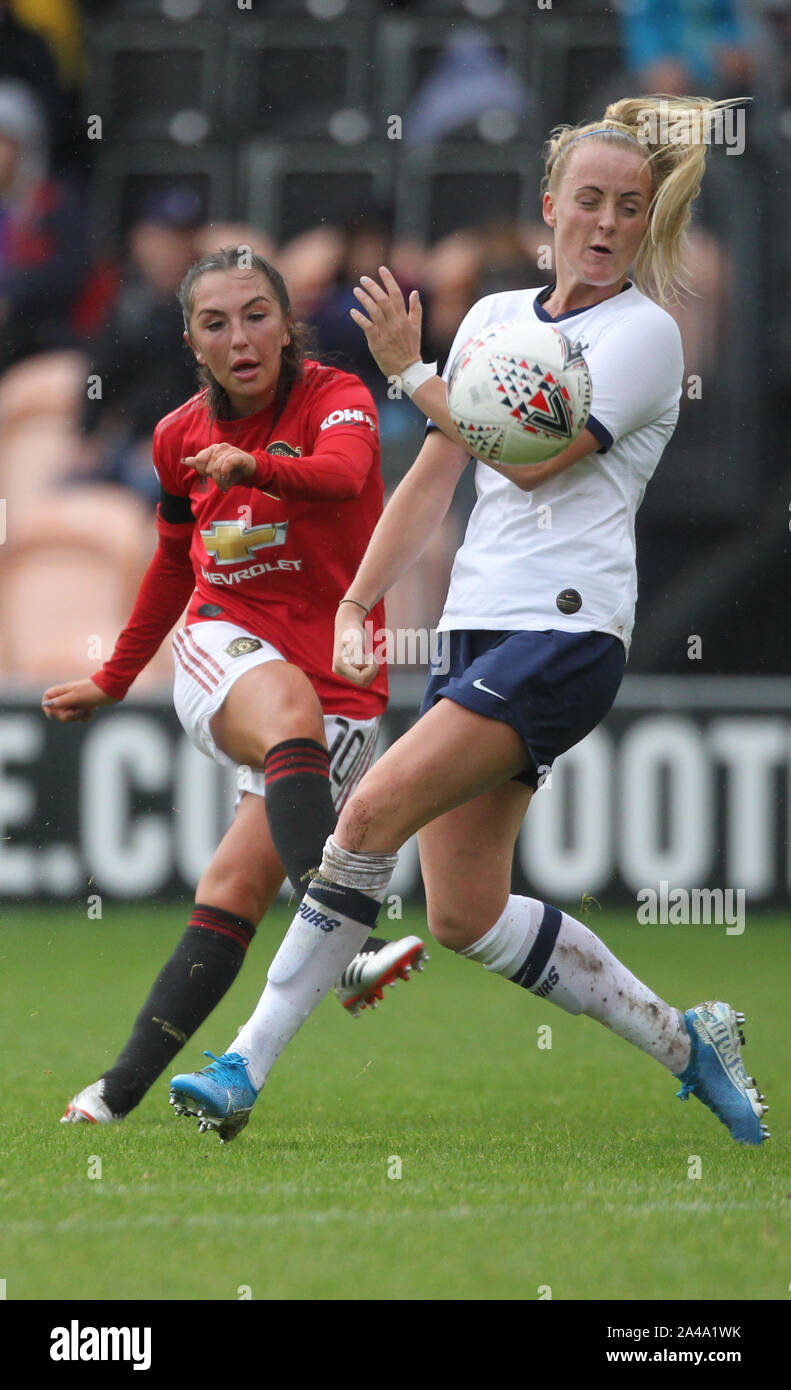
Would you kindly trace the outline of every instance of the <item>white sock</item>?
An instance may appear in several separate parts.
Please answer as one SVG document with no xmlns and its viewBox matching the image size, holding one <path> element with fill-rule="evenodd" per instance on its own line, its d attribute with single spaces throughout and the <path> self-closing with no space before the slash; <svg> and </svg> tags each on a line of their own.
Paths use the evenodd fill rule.
<svg viewBox="0 0 791 1390">
<path fill-rule="evenodd" d="M 397 855 L 353 853 L 338 846 L 331 835 L 326 842 L 318 877 L 313 879 L 268 971 L 267 984 L 255 1010 L 227 1050 L 248 1058 L 248 1073 L 253 1084 L 260 1090 L 279 1055 L 360 949 L 374 927 L 378 911 L 397 860 Z"/>
<path fill-rule="evenodd" d="M 676 1075 L 683 1071 L 689 1059 L 690 1044 L 686 1026 L 680 1011 L 667 1005 L 632 974 L 587 927 L 572 917 L 534 899 L 511 895 L 500 919 L 476 944 L 458 952 L 559 1006 L 565 1012 L 590 1016 L 649 1054 Z"/>
</svg>

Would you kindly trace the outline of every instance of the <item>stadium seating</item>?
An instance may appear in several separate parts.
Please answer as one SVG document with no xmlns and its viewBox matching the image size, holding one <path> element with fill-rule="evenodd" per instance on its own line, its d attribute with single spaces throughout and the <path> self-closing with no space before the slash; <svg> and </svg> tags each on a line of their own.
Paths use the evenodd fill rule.
<svg viewBox="0 0 791 1390">
<path fill-rule="evenodd" d="M 207 218 L 216 221 L 226 221 L 235 215 L 235 158 L 226 146 L 209 144 L 186 148 L 172 143 L 156 142 L 123 144 L 115 143 L 100 151 L 96 163 L 91 197 L 92 207 L 92 224 L 99 239 L 110 245 L 120 245 L 123 233 L 139 213 L 144 202 L 151 194 L 179 185 L 192 188 L 200 195 Z"/>
<path fill-rule="evenodd" d="M 19 684 L 42 685 L 72 679 L 96 669 L 109 654 L 132 606 L 144 569 L 153 547 L 154 532 L 146 507 L 120 489 L 86 486 L 41 496 L 37 503 L 11 519 L 3 552 L 0 591 L 0 641 L 5 671 Z M 157 680 L 157 671 L 150 672 L 149 682 Z"/>
<path fill-rule="evenodd" d="M 396 200 L 398 235 L 434 242 L 461 226 L 477 226 L 498 221 L 534 221 L 536 216 L 537 182 L 532 166 L 511 146 L 476 146 L 446 143 L 439 147 L 431 145 L 404 149 L 398 173 Z"/>
<path fill-rule="evenodd" d="M 372 34 L 362 17 L 356 23 L 288 19 L 236 22 L 229 29 L 227 70 L 224 88 L 226 129 L 242 134 L 296 140 L 331 140 L 328 124 L 335 112 L 351 109 L 365 112 L 370 100 L 371 50 Z"/>
<path fill-rule="evenodd" d="M 145 140 L 174 138 L 174 122 L 183 111 L 201 113 L 204 138 L 215 135 L 223 111 L 226 34 L 224 25 L 210 20 L 195 20 L 184 26 L 142 19 L 109 23 L 91 31 L 92 77 L 86 98 L 89 112 L 100 113 L 112 140 Z"/>
<path fill-rule="evenodd" d="M 0 494 L 6 503 L 6 526 L 11 541 L 15 537 L 18 520 L 36 509 L 49 490 L 61 483 L 73 467 L 75 435 L 88 368 L 86 359 L 80 351 L 41 354 L 16 364 L 0 378 Z"/>
<path fill-rule="evenodd" d="M 321 223 L 338 224 L 389 199 L 392 184 L 394 155 L 392 143 L 362 144 L 350 148 L 309 143 L 277 143 L 267 140 L 251 140 L 242 152 L 243 203 L 242 216 L 279 242 Z"/>
</svg>

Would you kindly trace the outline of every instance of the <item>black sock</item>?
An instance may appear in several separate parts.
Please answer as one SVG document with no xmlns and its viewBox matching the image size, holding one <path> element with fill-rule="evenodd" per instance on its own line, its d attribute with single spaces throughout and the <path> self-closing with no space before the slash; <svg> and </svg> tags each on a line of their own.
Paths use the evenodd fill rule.
<svg viewBox="0 0 791 1390">
<path fill-rule="evenodd" d="M 196 904 L 187 927 L 170 958 L 161 971 L 135 1023 L 130 1037 L 113 1065 L 103 1076 L 105 1101 L 114 1115 L 123 1115 L 136 1106 L 156 1079 L 224 996 L 238 973 L 256 928 L 252 922 L 208 905 Z"/>
<path fill-rule="evenodd" d="M 336 818 L 329 782 L 329 754 L 322 745 L 312 739 L 296 738 L 279 743 L 268 752 L 264 764 L 267 817 L 273 842 L 292 886 L 301 895 L 307 889 L 308 876 L 320 866 L 325 841 L 335 826 Z"/>
<path fill-rule="evenodd" d="M 336 824 L 337 816 L 332 799 L 329 778 L 329 753 L 315 740 L 296 738 L 276 744 L 268 753 L 264 763 L 267 815 L 271 836 L 287 875 L 297 894 L 302 897 L 321 863 L 324 845 Z"/>
</svg>

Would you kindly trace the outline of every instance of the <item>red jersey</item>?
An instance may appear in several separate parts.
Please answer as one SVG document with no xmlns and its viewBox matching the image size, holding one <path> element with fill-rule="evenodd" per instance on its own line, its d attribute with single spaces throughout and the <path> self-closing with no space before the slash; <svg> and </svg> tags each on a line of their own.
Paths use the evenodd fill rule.
<svg viewBox="0 0 791 1390">
<path fill-rule="evenodd" d="M 135 609 L 111 659 L 93 679 L 110 695 L 123 694 L 177 618 L 194 584 L 187 622 L 229 621 L 269 642 L 309 676 L 325 712 L 365 719 L 381 712 L 387 701 L 387 672 L 381 666 L 371 686 L 361 690 L 331 670 L 335 611 L 355 574 L 382 509 L 383 495 L 376 409 L 370 393 L 357 376 L 308 360 L 279 417 L 274 420 L 274 406 L 238 420 L 213 420 L 208 413 L 206 389 L 158 422 L 154 435 L 154 463 L 164 494 L 158 512 L 159 550 L 145 582 Z M 257 459 L 256 475 L 225 492 L 181 462 L 210 444 L 229 441 Z M 382 601 L 370 612 L 374 630 L 385 625 Z M 149 648 L 159 626 L 159 642 Z"/>
</svg>

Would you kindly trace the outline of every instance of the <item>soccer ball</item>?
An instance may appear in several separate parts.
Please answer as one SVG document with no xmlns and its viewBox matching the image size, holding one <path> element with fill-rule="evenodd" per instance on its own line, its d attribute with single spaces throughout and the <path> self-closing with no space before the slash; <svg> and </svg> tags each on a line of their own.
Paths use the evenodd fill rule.
<svg viewBox="0 0 791 1390">
<path fill-rule="evenodd" d="M 458 351 L 452 363 L 448 383 L 448 401 L 452 422 L 472 453 L 503 464 L 526 465 L 549 459 L 563 450 L 576 438 L 588 419 L 591 401 L 591 383 L 587 365 L 580 349 L 553 325 L 536 321 L 497 325 L 469 339 Z"/>
</svg>

